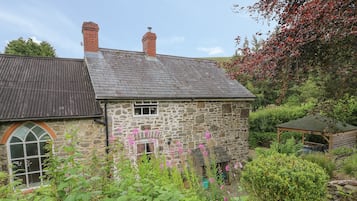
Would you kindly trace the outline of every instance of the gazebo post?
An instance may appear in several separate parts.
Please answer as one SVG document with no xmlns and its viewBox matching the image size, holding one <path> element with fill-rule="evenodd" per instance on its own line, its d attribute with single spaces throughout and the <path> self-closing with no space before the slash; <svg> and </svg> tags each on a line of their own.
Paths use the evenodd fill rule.
<svg viewBox="0 0 357 201">
<path fill-rule="evenodd" d="M 302 133 L 302 143 L 304 146 L 305 137 L 305 133 L 303 131 Z"/>
</svg>

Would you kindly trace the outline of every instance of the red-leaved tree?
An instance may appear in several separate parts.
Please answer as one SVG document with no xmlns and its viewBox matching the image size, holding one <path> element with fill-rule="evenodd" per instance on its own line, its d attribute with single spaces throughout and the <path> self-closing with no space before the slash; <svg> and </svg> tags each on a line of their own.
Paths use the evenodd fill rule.
<svg viewBox="0 0 357 201">
<path fill-rule="evenodd" d="M 277 21 L 278 26 L 258 51 L 252 51 L 248 48 L 241 49 L 242 55 L 226 66 L 233 77 L 248 75 L 254 79 L 258 79 L 269 80 L 279 85 L 281 90 L 280 98 L 284 97 L 290 83 L 304 80 L 309 76 L 319 76 L 321 86 L 325 91 L 325 98 L 339 98 L 346 94 L 357 96 L 357 0 L 260 0 L 251 6 L 245 8 L 254 15 L 265 19 Z"/>
</svg>

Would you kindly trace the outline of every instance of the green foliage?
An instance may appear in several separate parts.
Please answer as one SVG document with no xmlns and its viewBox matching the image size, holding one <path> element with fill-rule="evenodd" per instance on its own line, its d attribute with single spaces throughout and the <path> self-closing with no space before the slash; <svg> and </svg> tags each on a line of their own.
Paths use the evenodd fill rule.
<svg viewBox="0 0 357 201">
<path fill-rule="evenodd" d="M 335 118 L 347 123 L 357 126 L 357 96 L 351 96 L 347 95 L 337 101 L 331 101 L 334 106 L 332 112 L 333 112 L 332 116 L 330 113 L 330 116 L 335 117 Z"/>
<path fill-rule="evenodd" d="M 336 168 L 335 162 L 334 161 L 332 157 L 324 153 L 318 152 L 314 152 L 316 153 L 311 153 L 302 155 L 301 157 L 306 160 L 314 163 L 318 165 L 324 169 L 327 174 L 331 177 L 333 176 L 333 172 Z"/>
<path fill-rule="evenodd" d="M 156 157 L 152 156 L 148 158 L 145 156 L 135 162 L 127 157 L 125 150 L 119 142 L 114 143 L 115 145 L 111 146 L 110 153 L 104 157 L 98 158 L 94 153 L 89 161 L 88 156 L 84 157 L 76 148 L 78 142 L 75 130 L 73 134 L 65 133 L 66 143 L 62 148 L 65 154 L 60 156 L 54 155 L 51 144 L 48 145 L 50 155 L 45 168 L 46 170 L 47 185 L 35 189 L 34 192 L 24 195 L 18 191 L 13 192 L 16 182 L 9 185 L 0 185 L 0 199 L 6 201 L 14 200 L 27 201 L 95 201 L 99 200 L 110 201 L 146 201 L 150 200 L 161 201 L 171 200 L 184 201 L 206 201 L 221 200 L 225 197 L 234 199 L 223 189 L 224 183 L 220 175 L 217 175 L 217 168 L 213 151 L 210 151 L 208 155 L 205 155 L 206 175 L 209 180 L 209 187 L 206 191 L 202 185 L 202 177 L 197 174 L 190 156 L 187 160 L 183 160 L 183 155 L 176 152 L 177 156 L 181 158 L 182 163 L 178 164 L 170 164 L 169 161 L 165 161 L 165 157 Z M 0 171 L 0 184 L 8 181 L 8 176 Z M 203 149 L 211 150 L 213 143 L 208 139 L 208 146 Z"/>
<path fill-rule="evenodd" d="M 248 139 L 249 146 L 250 148 L 263 147 L 269 147 L 271 143 L 275 140 L 276 140 L 277 134 L 276 132 L 250 132 Z"/>
<path fill-rule="evenodd" d="M 272 143 L 277 140 L 277 133 L 275 132 L 250 132 L 248 139 L 249 146 L 250 148 L 263 147 L 270 147 L 271 143 Z M 280 141 L 281 143 L 285 143 L 288 139 L 292 138 L 292 137 L 296 139 L 301 139 L 301 133 L 295 132 L 283 132 L 280 137 Z"/>
<path fill-rule="evenodd" d="M 39 44 L 35 42 L 30 38 L 26 40 L 22 39 L 24 38 L 18 38 L 20 39 L 10 41 L 5 48 L 4 54 L 9 54 L 13 55 L 30 56 L 36 56 L 51 57 L 55 57 L 56 55 L 55 50 L 49 43 L 44 41 Z"/>
<path fill-rule="evenodd" d="M 301 159 L 294 156 L 289 156 L 282 154 L 274 154 L 264 157 L 259 157 L 246 165 L 242 173 L 241 184 L 248 193 L 251 199 L 258 201 L 274 201 L 278 200 L 291 201 L 301 201 L 308 200 L 321 201 L 326 199 L 328 177 L 322 168 L 315 164 Z"/>
<path fill-rule="evenodd" d="M 276 126 L 281 123 L 282 123 L 305 116 L 309 110 L 313 107 L 313 104 L 305 104 L 301 106 L 284 106 L 268 107 L 251 113 L 249 119 L 250 131 L 257 132 L 276 132 Z"/>
<path fill-rule="evenodd" d="M 272 143 L 269 149 L 256 148 L 256 154 L 259 156 L 263 156 L 261 157 L 277 154 L 295 155 L 295 156 L 300 154 L 303 146 L 302 143 L 298 142 L 293 138 L 293 137 L 289 139 L 284 143 L 280 143 L 276 142 L 276 141 Z"/>
<path fill-rule="evenodd" d="M 347 174 L 356 178 L 357 178 L 357 153 L 355 154 L 354 154 L 345 159 L 342 164 L 342 171 Z"/>
<path fill-rule="evenodd" d="M 330 153 L 337 156 L 351 155 L 352 154 L 357 151 L 356 150 L 356 149 L 348 147 L 342 146 L 344 147 L 339 147 L 332 150 Z"/>
</svg>

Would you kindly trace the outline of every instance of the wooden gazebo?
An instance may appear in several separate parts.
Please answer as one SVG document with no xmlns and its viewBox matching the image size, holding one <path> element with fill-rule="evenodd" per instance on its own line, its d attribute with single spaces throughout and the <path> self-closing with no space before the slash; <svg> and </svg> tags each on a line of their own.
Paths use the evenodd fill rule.
<svg viewBox="0 0 357 201">
<path fill-rule="evenodd" d="M 305 141 L 305 135 L 317 135 L 321 136 L 327 142 L 326 147 L 329 150 L 340 147 L 344 146 L 351 147 L 355 147 L 357 142 L 357 127 L 352 125 L 348 124 L 318 115 L 310 115 L 299 119 L 294 120 L 284 123 L 277 125 L 277 139 L 279 143 L 280 137 L 283 132 L 298 132 L 302 134 L 302 143 L 307 146 L 324 146 L 323 144 L 312 142 Z"/>
</svg>

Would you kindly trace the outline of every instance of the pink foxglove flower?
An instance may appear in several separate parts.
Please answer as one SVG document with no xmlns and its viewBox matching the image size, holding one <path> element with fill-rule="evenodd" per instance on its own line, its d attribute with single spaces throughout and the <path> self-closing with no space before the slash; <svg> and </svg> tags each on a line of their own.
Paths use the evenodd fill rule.
<svg viewBox="0 0 357 201">
<path fill-rule="evenodd" d="M 121 134 L 122 132 L 122 128 L 120 127 L 118 128 L 117 129 L 117 134 Z"/>
<path fill-rule="evenodd" d="M 210 140 L 211 138 L 211 133 L 210 133 L 207 131 L 206 130 L 205 136 L 206 140 Z"/>
<path fill-rule="evenodd" d="M 213 178 L 209 178 L 209 182 L 212 183 L 216 182 L 215 181 L 215 179 Z"/>
<path fill-rule="evenodd" d="M 147 129 L 145 129 L 144 133 L 146 137 L 149 135 L 149 130 Z"/>
<path fill-rule="evenodd" d="M 109 140 L 111 143 L 115 141 L 116 138 L 114 134 L 111 134 L 109 138 Z"/>
<path fill-rule="evenodd" d="M 228 198 L 226 197 L 224 197 L 224 201 L 228 201 Z"/>
<path fill-rule="evenodd" d="M 229 165 L 226 165 L 225 168 L 226 172 L 229 172 L 230 170 L 230 169 Z"/>
<path fill-rule="evenodd" d="M 221 185 L 220 188 L 220 190 L 223 190 L 224 189 L 224 185 Z"/>
<path fill-rule="evenodd" d="M 205 150 L 205 146 L 203 144 L 199 144 L 199 146 L 198 146 L 201 151 L 204 151 Z"/>
<path fill-rule="evenodd" d="M 166 165 L 168 168 L 172 168 L 172 164 L 171 160 L 167 160 L 169 161 L 166 161 Z"/>
<path fill-rule="evenodd" d="M 206 157 L 208 156 L 208 153 L 205 149 L 202 153 L 203 156 Z"/>
<path fill-rule="evenodd" d="M 133 129 L 132 133 L 133 135 L 137 135 L 139 133 L 139 129 L 138 128 L 134 128 L 136 129 Z"/>
</svg>

